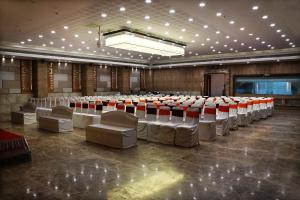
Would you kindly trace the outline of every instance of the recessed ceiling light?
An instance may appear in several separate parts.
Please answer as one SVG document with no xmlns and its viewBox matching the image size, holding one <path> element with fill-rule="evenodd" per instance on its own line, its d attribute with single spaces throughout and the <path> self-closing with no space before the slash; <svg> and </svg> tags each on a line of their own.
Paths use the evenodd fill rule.
<svg viewBox="0 0 300 200">
<path fill-rule="evenodd" d="M 254 6 L 253 5 L 252 10 L 258 10 L 260 8 L 258 6 Z"/>
<path fill-rule="evenodd" d="M 236 42 L 239 40 L 236 39 L 232 41 Z"/>
<path fill-rule="evenodd" d="M 263 14 L 262 19 L 268 19 L 268 15 L 264 15 Z"/>
<path fill-rule="evenodd" d="M 91 47 L 86 47 L 87 50 L 91 49 L 89 48 Z"/>
<path fill-rule="evenodd" d="M 107 14 L 106 13 L 102 13 L 101 16 L 102 18 L 106 18 L 107 16 Z"/>
<path fill-rule="evenodd" d="M 223 45 L 225 48 L 229 46 L 226 44 Z"/>
<path fill-rule="evenodd" d="M 290 41 L 289 45 L 293 45 L 292 41 L 291 43 Z"/>
<path fill-rule="evenodd" d="M 256 51 L 256 48 L 253 48 L 253 51 Z"/>
<path fill-rule="evenodd" d="M 245 27 L 241 27 L 240 30 L 240 31 L 244 31 L 245 29 Z"/>
<path fill-rule="evenodd" d="M 226 36 L 226 39 L 229 39 L 230 37 L 231 36 Z"/>
<path fill-rule="evenodd" d="M 252 46 L 247 47 L 250 49 L 252 49 Z"/>
<path fill-rule="evenodd" d="M 144 17 L 146 20 L 150 19 L 150 17 L 151 16 L 147 15 Z"/>
<path fill-rule="evenodd" d="M 206 4 L 204 2 L 200 2 L 199 5 L 199 7 L 205 7 Z"/>
<path fill-rule="evenodd" d="M 74 45 L 70 44 L 69 43 L 69 47 L 72 47 Z"/>
<path fill-rule="evenodd" d="M 130 24 L 133 23 L 129 20 L 128 19 L 126 23 L 128 24 Z"/>
<path fill-rule="evenodd" d="M 216 34 L 220 34 L 220 31 L 216 31 Z"/>
<path fill-rule="evenodd" d="M 216 15 L 217 16 L 219 17 L 223 15 L 222 14 L 221 12 L 217 12 Z"/>
<path fill-rule="evenodd" d="M 63 49 L 66 47 L 62 46 L 60 47 Z"/>
<path fill-rule="evenodd" d="M 54 34 L 57 32 L 53 30 L 52 29 L 51 33 Z"/>
<path fill-rule="evenodd" d="M 232 20 L 228 22 L 231 24 L 234 24 L 236 22 Z"/>
<path fill-rule="evenodd" d="M 281 37 L 283 37 L 283 38 L 287 36 L 284 34 L 282 34 Z"/>
<path fill-rule="evenodd" d="M 271 23 L 270 26 L 271 27 L 275 27 L 276 24 L 275 23 Z"/>
<path fill-rule="evenodd" d="M 33 40 L 29 38 L 29 39 L 26 40 L 29 42 L 31 42 Z"/>
<path fill-rule="evenodd" d="M 80 36 L 77 34 L 75 34 L 74 37 L 78 38 Z"/>
<path fill-rule="evenodd" d="M 201 46 L 205 46 L 205 44 L 203 43 L 201 43 Z"/>
<path fill-rule="evenodd" d="M 266 46 L 271 47 L 271 45 L 269 44 Z"/>
<path fill-rule="evenodd" d="M 204 25 L 203 28 L 207 29 L 208 27 L 208 25 Z"/>
<path fill-rule="evenodd" d="M 217 50 L 213 49 L 211 50 L 214 52 Z"/>
<path fill-rule="evenodd" d="M 170 14 L 174 14 L 175 12 L 175 10 L 174 9 L 170 9 L 169 12 Z"/>
<path fill-rule="evenodd" d="M 246 44 L 242 43 L 241 42 L 241 46 L 244 46 Z"/>
<path fill-rule="evenodd" d="M 199 34 L 195 34 L 195 37 L 199 37 Z"/>
<path fill-rule="evenodd" d="M 253 36 L 253 33 L 250 33 L 247 35 L 252 36 Z"/>
<path fill-rule="evenodd" d="M 20 41 L 21 44 L 25 44 L 25 42 L 24 41 Z"/>
<path fill-rule="evenodd" d="M 90 30 L 89 29 L 88 34 L 92 34 L 92 31 Z"/>
<path fill-rule="evenodd" d="M 293 45 L 292 45 L 293 48 L 297 46 Z"/>
<path fill-rule="evenodd" d="M 275 49 L 274 45 L 273 47 L 272 45 L 271 49 Z"/>
<path fill-rule="evenodd" d="M 62 27 L 67 30 L 69 27 L 67 26 Z"/>
<path fill-rule="evenodd" d="M 284 41 L 288 41 L 287 42 L 291 40 L 288 38 Z"/>
<path fill-rule="evenodd" d="M 85 41 L 81 41 L 81 44 L 85 44 Z"/>
<path fill-rule="evenodd" d="M 210 41 L 210 38 L 206 38 L 206 41 Z"/>
<path fill-rule="evenodd" d="M 180 30 L 183 32 L 185 32 L 187 30 L 184 28 Z"/>
<path fill-rule="evenodd" d="M 192 18 L 188 18 L 188 19 L 189 22 L 193 22 L 194 19 Z"/>
<path fill-rule="evenodd" d="M 279 29 L 275 31 L 278 33 L 280 33 L 282 31 Z"/>
<path fill-rule="evenodd" d="M 65 41 L 65 38 L 60 39 L 63 41 Z"/>
<path fill-rule="evenodd" d="M 265 44 L 265 41 L 261 41 L 261 44 Z"/>
<path fill-rule="evenodd" d="M 233 48 L 228 49 L 231 51 L 233 51 Z"/>
<path fill-rule="evenodd" d="M 81 51 L 81 48 L 78 48 L 78 51 Z"/>
<path fill-rule="evenodd" d="M 215 44 L 219 44 L 219 41 L 216 41 Z"/>
<path fill-rule="evenodd" d="M 254 38 L 257 40 L 260 40 L 260 38 L 258 37 Z"/>
<path fill-rule="evenodd" d="M 52 45 L 55 43 L 51 41 L 50 40 L 49 44 Z"/>
<path fill-rule="evenodd" d="M 165 25 L 166 26 L 170 26 L 170 23 L 166 22 Z"/>
<path fill-rule="evenodd" d="M 44 47 L 47 45 L 45 44 L 41 45 Z"/>
<path fill-rule="evenodd" d="M 145 0 L 145 3 L 149 4 L 152 3 L 152 0 Z"/>
<path fill-rule="evenodd" d="M 126 10 L 125 7 L 120 7 L 120 11 L 123 12 Z"/>
<path fill-rule="evenodd" d="M 190 41 L 193 43 L 195 43 L 195 40 Z"/>
<path fill-rule="evenodd" d="M 43 38 L 43 35 L 38 35 L 39 38 Z"/>
</svg>

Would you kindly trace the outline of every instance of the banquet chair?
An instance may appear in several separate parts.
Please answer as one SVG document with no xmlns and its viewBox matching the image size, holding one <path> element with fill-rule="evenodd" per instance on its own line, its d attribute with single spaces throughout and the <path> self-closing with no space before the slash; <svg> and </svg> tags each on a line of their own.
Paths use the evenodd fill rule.
<svg viewBox="0 0 300 200">
<path fill-rule="evenodd" d="M 229 130 L 229 105 L 227 104 L 221 103 L 218 107 L 218 114 L 216 120 L 216 134 L 219 135 L 226 136 L 224 135 L 229 135 L 230 131 Z"/>
<path fill-rule="evenodd" d="M 199 120 L 199 140 L 202 141 L 211 141 L 216 139 L 216 109 L 215 105 L 204 105 L 204 112 L 203 110 L 204 118 Z"/>
<path fill-rule="evenodd" d="M 237 117 L 238 119 L 237 112 L 237 104 L 234 102 L 230 102 L 229 105 L 229 126 L 230 130 L 237 130 L 238 128 L 238 122 Z"/>
<path fill-rule="evenodd" d="M 174 140 L 175 145 L 176 145 L 184 147 L 191 147 L 195 146 L 199 144 L 199 136 L 198 138 L 199 132 L 199 116 L 200 112 L 199 108 L 192 108 L 192 107 L 187 109 L 186 114 L 185 122 L 176 126 L 175 141 Z"/>
<path fill-rule="evenodd" d="M 248 126 L 247 111 L 247 101 L 243 101 L 245 100 L 241 101 L 238 104 L 238 126 Z"/>
</svg>

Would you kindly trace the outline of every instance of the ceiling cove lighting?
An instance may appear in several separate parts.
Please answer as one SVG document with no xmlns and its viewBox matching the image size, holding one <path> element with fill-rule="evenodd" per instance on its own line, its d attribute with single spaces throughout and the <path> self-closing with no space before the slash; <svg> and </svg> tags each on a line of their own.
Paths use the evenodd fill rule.
<svg viewBox="0 0 300 200">
<path fill-rule="evenodd" d="M 132 32 L 128 30 L 121 30 L 105 34 L 105 42 L 106 46 L 132 51 L 144 53 L 154 54 L 164 56 L 175 56 L 184 54 L 184 50 L 185 44 L 164 40 L 160 38 L 152 36 L 149 36 L 145 34 L 137 32 Z"/>
</svg>

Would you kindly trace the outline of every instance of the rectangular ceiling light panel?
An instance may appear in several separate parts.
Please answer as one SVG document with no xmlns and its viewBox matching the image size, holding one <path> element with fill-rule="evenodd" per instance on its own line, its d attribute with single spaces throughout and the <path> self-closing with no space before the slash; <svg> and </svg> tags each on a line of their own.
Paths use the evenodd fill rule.
<svg viewBox="0 0 300 200">
<path fill-rule="evenodd" d="M 164 56 L 170 56 L 183 55 L 184 53 L 184 46 L 179 45 L 171 42 L 165 41 L 150 37 L 135 33 L 123 32 L 118 32 L 120 33 L 109 35 L 107 35 L 105 41 L 106 46 L 133 51 Z"/>
</svg>

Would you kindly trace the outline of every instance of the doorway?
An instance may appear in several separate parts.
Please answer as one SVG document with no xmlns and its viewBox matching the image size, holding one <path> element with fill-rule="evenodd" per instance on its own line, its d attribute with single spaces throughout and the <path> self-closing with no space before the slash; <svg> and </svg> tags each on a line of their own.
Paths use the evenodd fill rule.
<svg viewBox="0 0 300 200">
<path fill-rule="evenodd" d="M 204 94 L 208 96 L 224 96 L 225 94 L 225 74 L 223 73 L 212 73 L 210 74 L 205 74 L 204 77 Z"/>
</svg>

